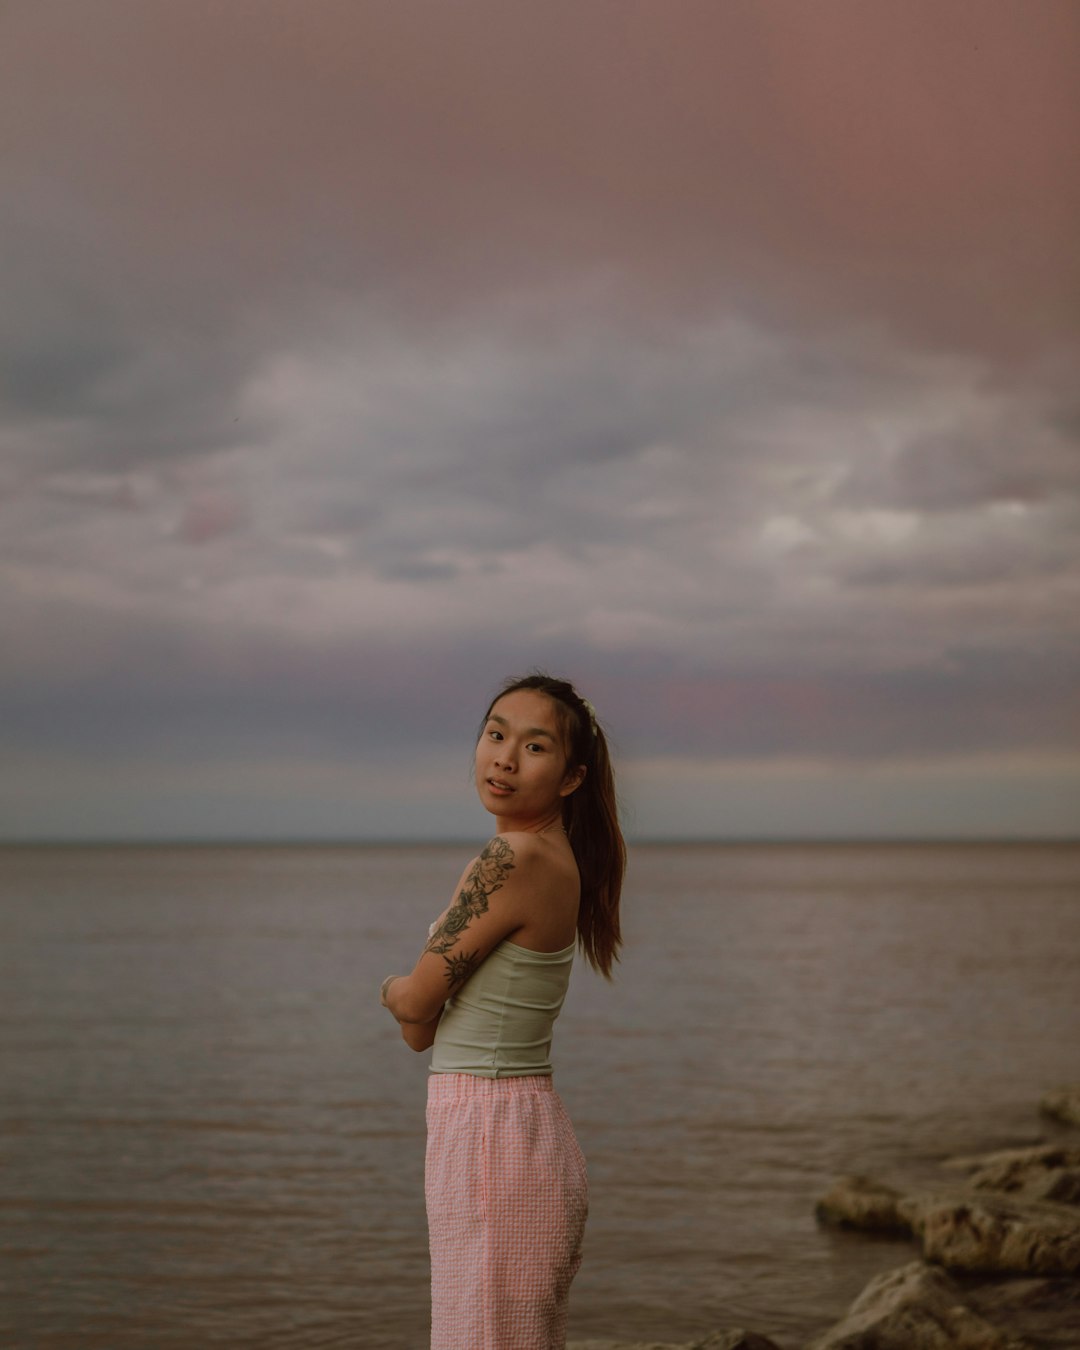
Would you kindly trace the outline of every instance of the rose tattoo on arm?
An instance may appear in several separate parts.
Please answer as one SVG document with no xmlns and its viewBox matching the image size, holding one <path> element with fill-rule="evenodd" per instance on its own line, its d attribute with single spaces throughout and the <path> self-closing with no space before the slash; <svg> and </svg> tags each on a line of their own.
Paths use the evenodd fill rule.
<svg viewBox="0 0 1080 1350">
<path fill-rule="evenodd" d="M 505 840 L 498 836 L 489 841 L 475 862 L 456 900 L 431 935 L 424 951 L 442 956 L 447 968 L 446 973 L 451 995 L 468 980 L 480 963 L 476 952 L 451 954 L 474 918 L 487 912 L 489 897 L 502 887 L 509 872 L 514 868 L 513 851 Z"/>
</svg>

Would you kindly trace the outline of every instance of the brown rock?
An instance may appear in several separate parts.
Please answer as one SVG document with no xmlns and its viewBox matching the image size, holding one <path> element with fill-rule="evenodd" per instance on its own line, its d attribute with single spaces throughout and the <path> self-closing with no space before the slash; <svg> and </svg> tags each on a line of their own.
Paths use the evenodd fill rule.
<svg viewBox="0 0 1080 1350">
<path fill-rule="evenodd" d="M 632 1342 L 590 1339 L 591 1340 L 568 1342 L 566 1350 L 689 1350 L 687 1343 L 657 1342 Z"/>
<path fill-rule="evenodd" d="M 588 1339 L 590 1340 L 568 1342 L 565 1350 L 689 1350 L 687 1343 L 657 1342 L 631 1342 L 602 1339 Z"/>
<path fill-rule="evenodd" d="M 1045 1115 L 1068 1125 L 1080 1125 L 1080 1083 L 1062 1086 L 1046 1093 L 1039 1103 L 1039 1110 Z"/>
<path fill-rule="evenodd" d="M 734 1329 L 726 1332 L 717 1332 L 704 1340 L 693 1344 L 693 1350 L 779 1350 L 775 1342 L 764 1336 L 741 1329 Z"/>
<path fill-rule="evenodd" d="M 1070 1149 L 1057 1144 L 1047 1143 L 1044 1139 L 1030 1144 L 978 1154 L 955 1156 L 942 1160 L 941 1167 L 947 1170 L 964 1172 L 973 1175 L 985 1170 L 1017 1166 L 1025 1168 L 1031 1165 L 1071 1165 L 1080 1155 L 1080 1149 Z"/>
<path fill-rule="evenodd" d="M 1076 1350 L 1080 1325 L 1080 1282 L 1067 1279 L 1030 1279 L 1014 1278 L 984 1283 L 972 1291 L 969 1301 L 978 1313 L 992 1323 L 1042 1350 Z"/>
<path fill-rule="evenodd" d="M 716 1331 L 701 1339 L 681 1343 L 635 1342 L 592 1340 L 567 1343 L 567 1350 L 780 1350 L 776 1343 L 764 1336 L 741 1329 L 734 1329 L 726 1331 Z"/>
<path fill-rule="evenodd" d="M 915 1231 L 921 1239 L 924 1257 L 952 1271 L 983 1274 L 1074 1275 L 1080 1272 L 1080 1220 L 1068 1207 L 1036 1202 L 1018 1202 L 986 1193 L 960 1200 L 950 1197 L 932 1197 L 915 1202 L 912 1207 Z"/>
<path fill-rule="evenodd" d="M 967 1171 L 969 1184 L 977 1190 L 988 1190 L 1012 1195 L 1018 1198 L 1053 1201 L 1066 1204 L 1080 1204 L 1080 1147 L 1069 1148 L 1053 1145 L 1043 1145 L 1038 1147 L 1007 1150 L 974 1157 L 950 1160 L 945 1166 Z"/>
<path fill-rule="evenodd" d="M 816 1213 L 822 1221 L 859 1230 L 912 1235 L 920 1241 L 924 1258 L 951 1271 L 975 1274 L 1019 1274 L 1037 1276 L 1080 1275 L 1080 1217 L 1075 1206 L 982 1190 L 958 1190 L 905 1194 L 865 1177 L 841 1178 L 818 1204 Z M 1027 1174 L 1029 1182 L 1041 1169 L 1043 1186 L 1071 1191 L 1074 1176 L 1070 1169 L 1036 1168 L 1033 1163 Z M 999 1180 L 1022 1175 L 998 1160 L 991 1170 Z"/>
<path fill-rule="evenodd" d="M 865 1176 L 855 1175 L 840 1178 L 815 1207 L 818 1220 L 837 1226 L 869 1231 L 903 1234 L 910 1234 L 912 1230 L 911 1222 L 901 1215 L 899 1207 L 904 1198 L 901 1192 Z"/>
<path fill-rule="evenodd" d="M 1018 1350 L 1017 1344 L 986 1322 L 964 1303 L 959 1287 L 945 1274 L 917 1261 L 873 1279 L 854 1302 L 843 1320 L 811 1342 L 806 1350 Z"/>
</svg>

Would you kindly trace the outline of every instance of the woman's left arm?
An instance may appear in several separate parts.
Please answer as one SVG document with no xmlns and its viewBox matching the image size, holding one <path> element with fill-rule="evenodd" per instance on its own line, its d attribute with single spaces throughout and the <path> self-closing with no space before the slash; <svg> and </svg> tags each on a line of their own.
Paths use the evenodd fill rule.
<svg viewBox="0 0 1080 1350">
<path fill-rule="evenodd" d="M 408 1046 L 416 1052 L 421 1052 L 430 1048 L 434 1044 L 436 1032 L 441 1017 L 441 1013 L 429 1022 L 421 1023 L 400 1023 L 402 1036 Z"/>
</svg>

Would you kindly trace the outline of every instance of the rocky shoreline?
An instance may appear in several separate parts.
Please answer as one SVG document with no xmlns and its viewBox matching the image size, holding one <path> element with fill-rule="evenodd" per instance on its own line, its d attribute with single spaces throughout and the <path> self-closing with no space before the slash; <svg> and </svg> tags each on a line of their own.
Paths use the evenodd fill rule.
<svg viewBox="0 0 1080 1350">
<path fill-rule="evenodd" d="M 908 1190 L 863 1176 L 841 1177 L 815 1207 L 819 1222 L 868 1233 L 910 1237 L 920 1247 L 920 1257 L 873 1279 L 836 1324 L 799 1350 L 1076 1350 L 1080 1345 L 1080 1135 L 1064 1140 L 943 1161 L 941 1184 Z M 566 1350 L 784 1350 L 766 1335 L 734 1328 L 682 1343 L 593 1340 L 571 1342 Z M 1080 1083 L 1047 1092 L 1038 1106 L 1042 1114 L 1060 1125 L 1080 1127 Z"/>
</svg>

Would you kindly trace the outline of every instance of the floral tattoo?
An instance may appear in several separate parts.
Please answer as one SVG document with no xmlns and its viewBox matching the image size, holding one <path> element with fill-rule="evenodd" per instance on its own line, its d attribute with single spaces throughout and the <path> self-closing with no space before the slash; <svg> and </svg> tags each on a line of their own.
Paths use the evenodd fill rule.
<svg viewBox="0 0 1080 1350">
<path fill-rule="evenodd" d="M 509 872 L 514 868 L 513 851 L 505 839 L 495 836 L 484 848 L 472 868 L 459 895 L 431 936 L 424 951 L 442 956 L 447 966 L 446 976 L 452 992 L 466 981 L 480 964 L 476 953 L 449 955 L 474 918 L 487 912 L 489 897 L 502 887 Z"/>
</svg>

